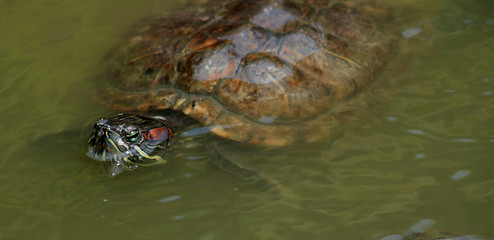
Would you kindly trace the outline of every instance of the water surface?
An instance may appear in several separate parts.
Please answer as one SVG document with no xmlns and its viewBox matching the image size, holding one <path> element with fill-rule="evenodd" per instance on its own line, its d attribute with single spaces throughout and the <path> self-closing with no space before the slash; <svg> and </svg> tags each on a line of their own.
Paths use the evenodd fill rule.
<svg viewBox="0 0 494 240">
<path fill-rule="evenodd" d="M 106 54 L 117 45 L 123 33 L 136 21 L 146 16 L 179 9 L 189 3 L 151 0 L 131 1 L 60 1 L 56 0 L 12 1 L 0 1 L 0 181 L 0 239 L 377 239 L 394 234 L 401 234 L 418 222 L 428 218 L 436 223 L 430 229 L 482 235 L 494 239 L 494 114 L 494 3 L 489 0 L 460 1 L 456 0 L 427 1 L 423 0 L 389 1 L 396 13 L 396 33 L 401 36 L 398 52 L 375 83 L 368 87 L 360 98 L 367 99 L 360 112 L 336 135 L 314 144 L 278 149 L 246 149 L 223 152 L 228 156 L 261 171 L 262 176 L 275 182 L 269 186 L 257 177 L 243 178 L 210 163 L 216 156 L 205 148 L 192 146 L 168 165 L 107 178 L 98 163 L 87 159 L 82 151 L 79 132 L 57 135 L 60 130 L 81 127 L 107 111 L 92 100 L 97 88 L 93 83 L 103 70 Z M 202 146 L 209 139 L 197 138 L 197 145 Z"/>
</svg>

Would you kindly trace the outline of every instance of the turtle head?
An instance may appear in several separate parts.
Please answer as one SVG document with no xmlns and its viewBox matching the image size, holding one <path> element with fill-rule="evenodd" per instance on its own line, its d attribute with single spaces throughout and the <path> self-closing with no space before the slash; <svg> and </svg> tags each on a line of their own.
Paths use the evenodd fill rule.
<svg viewBox="0 0 494 240">
<path fill-rule="evenodd" d="M 165 123 L 165 119 L 157 116 L 149 116 L 131 113 L 121 113 L 116 115 L 99 119 L 95 124 L 91 135 L 88 142 L 88 150 L 87 154 L 90 158 L 110 164 L 109 174 L 113 177 L 125 169 L 134 169 L 141 165 L 147 165 L 165 162 L 163 158 L 163 153 L 167 148 L 174 133 Z"/>
</svg>

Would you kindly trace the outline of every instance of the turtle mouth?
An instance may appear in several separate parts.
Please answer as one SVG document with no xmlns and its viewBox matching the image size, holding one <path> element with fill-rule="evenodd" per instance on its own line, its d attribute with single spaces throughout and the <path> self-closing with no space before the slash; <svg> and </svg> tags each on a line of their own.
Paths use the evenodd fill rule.
<svg viewBox="0 0 494 240">
<path fill-rule="evenodd" d="M 104 162 L 125 163 L 129 162 L 129 157 L 135 157 L 131 154 L 129 146 L 122 143 L 123 141 L 117 134 L 110 130 L 104 131 L 95 131 L 89 139 L 88 144 L 88 150 L 86 154 L 90 158 L 95 160 Z"/>
</svg>

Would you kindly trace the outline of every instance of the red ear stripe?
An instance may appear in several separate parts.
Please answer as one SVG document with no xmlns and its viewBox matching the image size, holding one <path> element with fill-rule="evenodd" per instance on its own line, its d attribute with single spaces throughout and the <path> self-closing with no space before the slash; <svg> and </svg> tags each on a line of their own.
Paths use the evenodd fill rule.
<svg viewBox="0 0 494 240">
<path fill-rule="evenodd" d="M 158 128 L 152 129 L 147 132 L 143 133 L 144 139 L 152 141 L 159 140 L 163 141 L 168 139 L 171 138 L 171 131 L 166 127 L 160 127 L 162 128 Z"/>
</svg>

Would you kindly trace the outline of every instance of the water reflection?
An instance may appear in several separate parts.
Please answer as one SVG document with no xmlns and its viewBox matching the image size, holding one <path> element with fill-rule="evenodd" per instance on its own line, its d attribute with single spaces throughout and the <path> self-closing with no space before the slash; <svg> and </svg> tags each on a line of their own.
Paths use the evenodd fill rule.
<svg viewBox="0 0 494 240">
<path fill-rule="evenodd" d="M 402 32 L 402 36 L 405 38 L 410 38 L 415 36 L 419 34 L 422 30 L 419 28 L 410 28 L 408 29 L 407 29 L 403 31 Z"/>
<path fill-rule="evenodd" d="M 470 175 L 471 171 L 472 170 L 461 170 L 457 172 L 451 176 L 451 179 L 456 180 L 460 180 L 465 178 Z"/>
<path fill-rule="evenodd" d="M 174 196 L 170 196 L 162 198 L 157 201 L 160 203 L 165 203 L 179 200 L 180 199 L 182 198 L 178 195 L 172 195 Z"/>
</svg>

